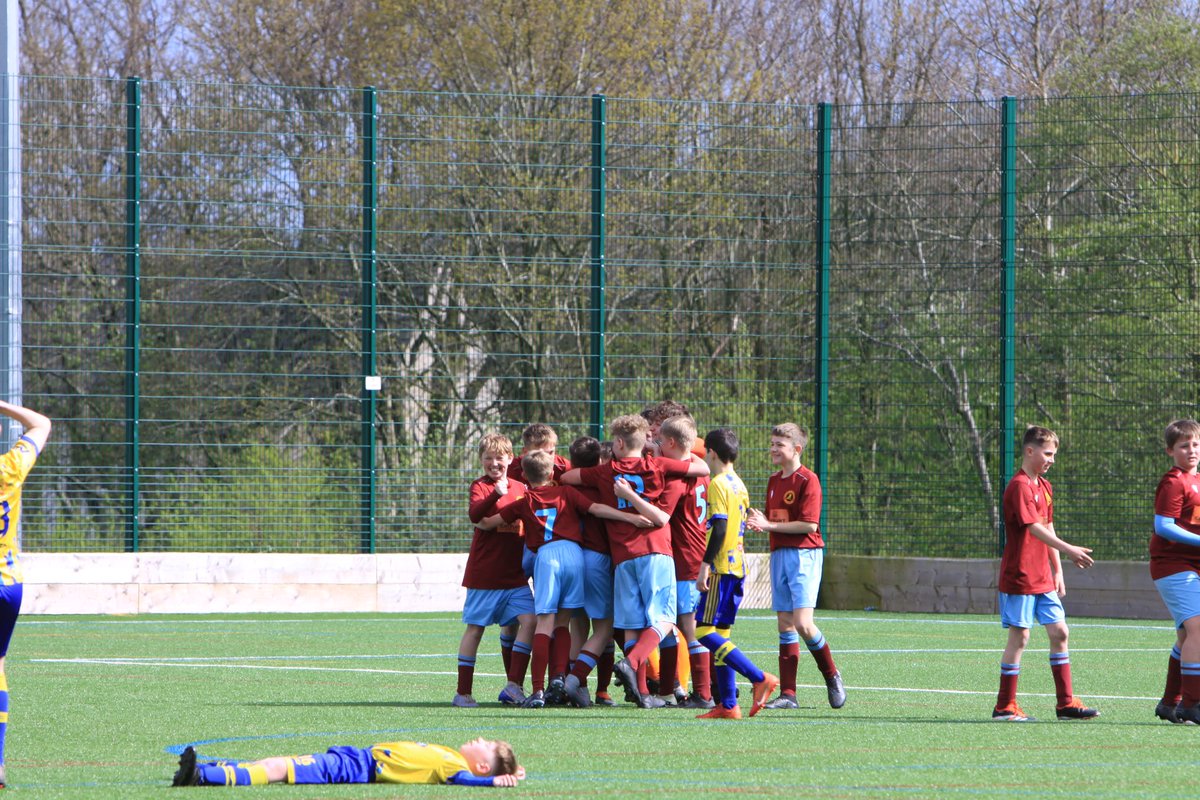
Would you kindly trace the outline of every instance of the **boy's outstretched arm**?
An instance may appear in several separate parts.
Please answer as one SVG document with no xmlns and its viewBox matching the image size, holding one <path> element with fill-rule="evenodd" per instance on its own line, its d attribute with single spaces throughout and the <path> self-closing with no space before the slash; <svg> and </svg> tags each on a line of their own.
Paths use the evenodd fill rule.
<svg viewBox="0 0 1200 800">
<path fill-rule="evenodd" d="M 33 442 L 39 453 L 40 453 L 49 437 L 52 425 L 50 419 L 41 414 L 30 409 L 0 400 L 0 412 L 21 424 L 25 430 L 23 436 Z"/>
<path fill-rule="evenodd" d="M 1029 532 L 1034 536 L 1046 544 L 1065 555 L 1082 570 L 1094 565 L 1094 560 L 1089 553 L 1093 551 L 1089 548 L 1084 548 L 1069 544 L 1057 536 L 1052 525 L 1040 523 L 1029 524 Z"/>
</svg>

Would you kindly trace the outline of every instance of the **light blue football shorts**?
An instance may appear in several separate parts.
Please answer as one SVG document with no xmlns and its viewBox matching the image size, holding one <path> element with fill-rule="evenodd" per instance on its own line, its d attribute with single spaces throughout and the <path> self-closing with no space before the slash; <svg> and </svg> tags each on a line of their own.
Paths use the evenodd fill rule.
<svg viewBox="0 0 1200 800">
<path fill-rule="evenodd" d="M 1002 626 L 1006 628 L 1014 627 L 1026 629 L 1032 628 L 1035 622 L 1045 625 L 1065 621 L 1065 611 L 1056 591 L 1041 594 L 1009 594 L 1002 592 L 997 593 Z"/>
<path fill-rule="evenodd" d="M 491 625 L 509 625 L 515 623 L 519 615 L 534 614 L 533 594 L 527 584 L 520 587 L 508 589 L 468 589 L 462 616 L 463 623 L 485 627 Z"/>
<path fill-rule="evenodd" d="M 583 552 L 584 562 L 584 607 L 589 619 L 611 619 L 614 613 L 613 586 L 614 581 L 611 556 L 584 548 Z"/>
<path fill-rule="evenodd" d="M 697 609 L 700 596 L 699 589 L 698 591 L 695 579 L 688 581 L 676 581 L 677 611 L 678 616 L 694 613 Z"/>
<path fill-rule="evenodd" d="M 580 608 L 584 606 L 584 560 L 582 548 L 576 542 L 568 540 L 556 540 L 542 545 L 538 548 L 534 565 L 534 584 L 536 588 L 534 607 L 536 615 L 552 614 L 561 609 Z"/>
<path fill-rule="evenodd" d="M 815 608 L 823 572 L 824 548 L 799 548 L 790 547 L 773 550 L 770 554 L 770 570 L 772 589 L 772 609 L 777 612 L 790 612 L 798 608 Z"/>
<path fill-rule="evenodd" d="M 676 620 L 676 583 L 674 575 L 674 562 L 671 556 L 653 553 L 623 562 L 616 567 L 614 579 L 614 624 L 616 628 L 633 631 L 664 624 L 674 624 Z"/>
<path fill-rule="evenodd" d="M 1181 572 L 1158 579 L 1154 582 L 1168 610 L 1172 616 L 1176 627 L 1182 627 L 1186 620 L 1200 615 L 1200 575 L 1190 570 Z"/>
</svg>

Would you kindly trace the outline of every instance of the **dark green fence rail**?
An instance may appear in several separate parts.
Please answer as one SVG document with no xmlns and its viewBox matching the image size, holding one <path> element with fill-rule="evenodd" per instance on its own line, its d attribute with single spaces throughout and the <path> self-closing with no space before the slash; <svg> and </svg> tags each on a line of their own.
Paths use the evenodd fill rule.
<svg viewBox="0 0 1200 800">
<path fill-rule="evenodd" d="M 1107 559 L 1144 556 L 1153 487 L 1166 465 L 1157 437 L 1169 419 L 1196 413 L 1200 350 L 1194 343 L 1200 299 L 1200 98 L 1185 95 L 864 106 L 799 106 L 611 98 L 477 95 L 22 77 L 26 402 L 56 419 L 55 436 L 29 486 L 23 535 L 27 550 L 223 550 L 427 552 L 464 549 L 470 534 L 464 507 L 480 435 L 498 429 L 517 442 L 529 421 L 551 422 L 565 445 L 605 421 L 668 396 L 688 404 L 702 429 L 732 425 L 744 441 L 739 469 L 759 498 L 771 471 L 765 447 L 772 423 L 797 420 L 814 434 L 805 460 L 825 477 L 827 536 L 835 553 L 994 556 L 1000 532 L 996 512 L 1024 423 L 1049 424 L 1064 439 L 1054 479 L 1059 530 Z"/>
</svg>

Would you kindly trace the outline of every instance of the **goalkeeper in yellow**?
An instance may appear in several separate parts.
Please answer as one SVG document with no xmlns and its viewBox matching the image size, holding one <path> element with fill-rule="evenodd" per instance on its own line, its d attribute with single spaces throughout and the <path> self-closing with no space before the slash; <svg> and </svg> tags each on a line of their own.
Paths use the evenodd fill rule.
<svg viewBox="0 0 1200 800">
<path fill-rule="evenodd" d="M 322 753 L 299 756 L 272 757 L 252 762 L 198 762 L 195 750 L 190 745 L 183 750 L 172 786 L 234 786 L 276 783 L 303 784 L 350 784 L 373 783 L 408 784 L 451 784 L 455 785 L 512 787 L 525 777 L 524 768 L 518 765 L 510 745 L 506 742 L 476 738 L 455 749 L 441 745 L 407 741 L 377 744 L 369 747 L 335 746 Z"/>
<path fill-rule="evenodd" d="M 5 658 L 22 602 L 23 578 L 19 554 L 18 531 L 22 505 L 21 496 L 23 484 L 50 435 L 51 423 L 48 418 L 27 408 L 0 401 L 0 412 L 25 429 L 10 449 L 0 457 L 0 789 L 7 785 L 4 767 L 4 747 L 9 709 L 9 697 L 4 665 Z"/>
</svg>

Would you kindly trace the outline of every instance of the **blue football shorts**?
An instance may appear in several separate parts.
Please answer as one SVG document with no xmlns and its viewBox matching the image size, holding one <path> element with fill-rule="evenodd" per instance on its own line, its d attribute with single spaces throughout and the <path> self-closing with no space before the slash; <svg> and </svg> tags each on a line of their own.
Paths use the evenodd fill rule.
<svg viewBox="0 0 1200 800">
<path fill-rule="evenodd" d="M 1046 625 L 1065 621 L 1065 611 L 1056 591 L 1039 594 L 1009 594 L 1002 592 L 997 593 L 1002 626 L 1006 628 L 1014 627 L 1026 629 L 1032 628 L 1035 622 Z"/>
<path fill-rule="evenodd" d="M 334 746 L 324 753 L 292 757 L 288 768 L 290 784 L 352 784 L 369 783 L 374 781 L 376 763 L 369 750 L 350 746 Z"/>
<path fill-rule="evenodd" d="M 12 585 L 0 586 L 0 658 L 6 655 L 14 630 L 21 606 L 23 594 L 23 584 L 17 583 Z"/>
<path fill-rule="evenodd" d="M 1190 570 L 1186 570 L 1153 581 L 1168 610 L 1172 616 L 1176 627 L 1182 627 L 1186 620 L 1200 615 L 1200 575 Z"/>
<path fill-rule="evenodd" d="M 776 549 L 770 553 L 770 570 L 772 589 L 772 609 L 777 612 L 790 612 L 798 608 L 815 608 L 823 572 L 823 548 L 789 548 Z"/>
<path fill-rule="evenodd" d="M 589 619 L 611 619 L 614 613 L 613 588 L 614 579 L 611 556 L 600 552 L 584 549 L 584 607 Z"/>
<path fill-rule="evenodd" d="M 614 578 L 614 626 L 632 632 L 659 625 L 674 624 L 676 620 L 676 585 L 673 559 L 668 555 L 653 553 L 623 562 L 616 567 Z"/>
<path fill-rule="evenodd" d="M 534 584 L 537 589 L 534 599 L 534 610 L 538 615 L 555 613 L 561 609 L 581 608 L 584 604 L 584 560 L 582 548 L 576 542 L 568 540 L 555 540 L 541 545 L 536 552 L 534 568 Z"/>
<path fill-rule="evenodd" d="M 509 589 L 468 589 L 462 616 L 463 623 L 485 627 L 491 625 L 509 625 L 515 623 L 520 615 L 534 614 L 534 603 L 531 589 L 527 585 Z"/>
<path fill-rule="evenodd" d="M 696 627 L 709 626 L 720 629 L 732 627 L 736 619 L 737 612 L 743 597 L 744 577 L 714 573 L 710 575 L 709 586 L 712 587 L 715 579 L 716 587 L 700 593 L 696 616 Z"/>
</svg>

